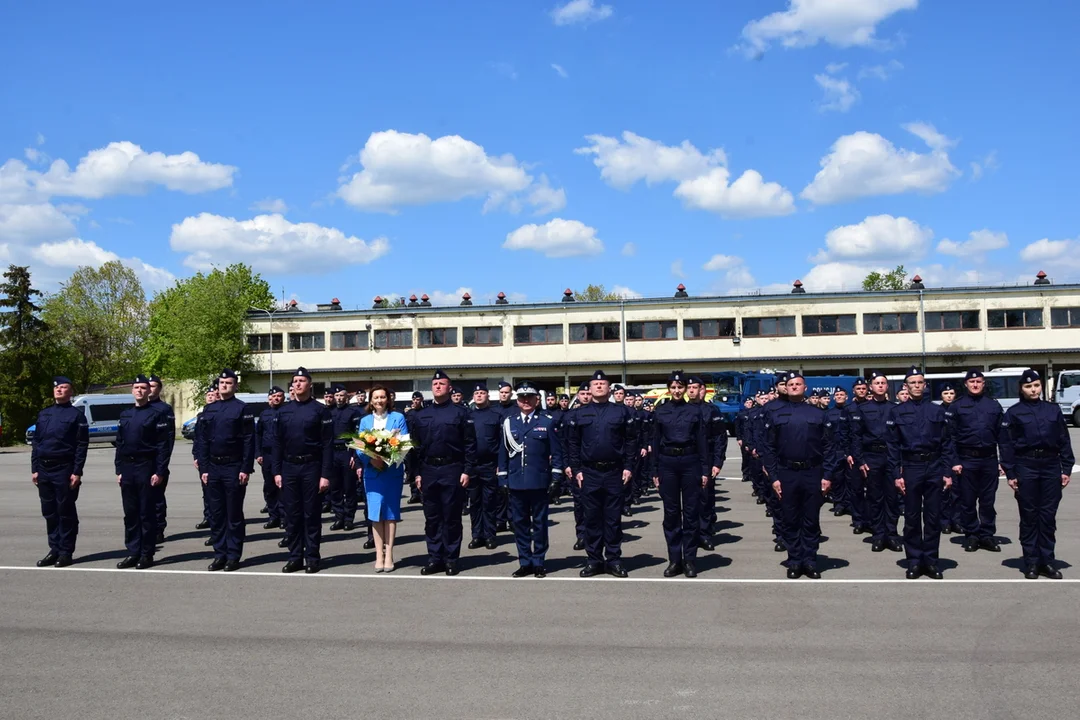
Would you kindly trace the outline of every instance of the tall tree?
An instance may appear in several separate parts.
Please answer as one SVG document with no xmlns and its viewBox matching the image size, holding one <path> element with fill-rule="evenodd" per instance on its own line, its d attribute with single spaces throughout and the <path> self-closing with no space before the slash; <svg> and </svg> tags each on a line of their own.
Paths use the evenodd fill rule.
<svg viewBox="0 0 1080 720">
<path fill-rule="evenodd" d="M 864 279 L 862 285 L 864 291 L 878 291 L 903 290 L 907 288 L 907 272 L 903 265 L 898 265 L 895 269 L 886 273 L 875 271 L 868 274 Z"/>
<path fill-rule="evenodd" d="M 146 370 L 179 380 L 207 381 L 223 368 L 228 367 L 240 373 L 254 368 L 246 338 L 251 326 L 247 314 L 250 307 L 270 309 L 274 301 L 268 283 L 244 264 L 234 264 L 223 270 L 217 268 L 206 274 L 200 272 L 193 276 L 176 282 L 174 286 L 156 294 L 150 304 L 150 320 L 143 358 Z"/>
<path fill-rule="evenodd" d="M 590 284 L 582 291 L 574 291 L 575 300 L 580 301 L 594 302 L 599 301 L 618 301 L 622 299 L 620 295 L 614 292 L 608 292 L 603 284 L 597 285 Z"/>
<path fill-rule="evenodd" d="M 48 334 L 48 327 L 39 315 L 41 309 L 34 301 L 43 294 L 32 286 L 29 267 L 10 265 L 0 286 L 0 331 L 0 405 L 2 409 L 6 442 L 18 441 L 36 418 L 37 412 L 44 407 L 51 395 L 49 378 L 53 371 L 53 344 Z"/>
<path fill-rule="evenodd" d="M 110 261 L 99 268 L 81 267 L 74 272 L 58 293 L 48 296 L 44 304 L 43 316 L 67 361 L 65 365 L 73 376 L 77 391 L 86 391 L 92 384 L 107 384 L 130 379 L 140 371 L 141 356 L 148 326 L 148 304 L 141 284 L 135 272 L 118 261 Z"/>
</svg>

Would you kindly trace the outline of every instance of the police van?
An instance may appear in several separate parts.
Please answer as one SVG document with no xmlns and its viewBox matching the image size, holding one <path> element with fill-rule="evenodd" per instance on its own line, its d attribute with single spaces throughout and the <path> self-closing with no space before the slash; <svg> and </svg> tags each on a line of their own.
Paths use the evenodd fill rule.
<svg viewBox="0 0 1080 720">
<path fill-rule="evenodd" d="M 91 443 L 114 442 L 118 429 L 118 423 L 121 413 L 128 407 L 134 404 L 134 398 L 129 394 L 89 394 L 75 397 L 72 402 L 73 406 L 83 411 L 89 427 L 89 438 Z M 36 425 L 31 425 L 26 432 L 26 443 L 31 445 Z"/>
<path fill-rule="evenodd" d="M 1080 370 L 1068 370 L 1060 372 L 1055 387 L 1055 396 L 1054 400 L 1060 407 L 1067 420 L 1071 420 L 1074 426 L 1080 427 Z"/>
<path fill-rule="evenodd" d="M 236 393 L 235 396 L 238 400 L 245 402 L 253 413 L 256 423 L 261 413 L 269 407 L 267 396 L 262 393 Z M 198 419 L 196 416 L 183 423 L 181 427 L 181 434 L 184 439 L 191 440 L 194 438 L 195 427 Z"/>
</svg>

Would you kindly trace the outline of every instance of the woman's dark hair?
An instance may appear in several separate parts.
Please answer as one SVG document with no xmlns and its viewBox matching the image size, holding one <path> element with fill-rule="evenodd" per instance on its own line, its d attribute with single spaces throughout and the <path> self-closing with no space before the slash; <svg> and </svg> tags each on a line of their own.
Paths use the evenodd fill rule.
<svg viewBox="0 0 1080 720">
<path fill-rule="evenodd" d="M 375 412 L 375 409 L 372 403 L 375 393 L 382 390 L 386 396 L 387 402 L 386 410 L 388 413 L 394 411 L 394 407 L 390 390 L 386 387 L 381 385 L 375 385 L 368 390 L 368 396 L 367 412 L 370 414 Z"/>
</svg>

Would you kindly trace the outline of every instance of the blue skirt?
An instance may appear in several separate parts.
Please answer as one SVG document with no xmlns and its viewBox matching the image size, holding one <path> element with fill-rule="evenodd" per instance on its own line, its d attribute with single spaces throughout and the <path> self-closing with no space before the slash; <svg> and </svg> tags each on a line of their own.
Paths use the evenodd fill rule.
<svg viewBox="0 0 1080 720">
<path fill-rule="evenodd" d="M 380 473 L 368 464 L 365 468 L 364 481 L 366 496 L 366 515 L 368 520 L 372 522 L 389 521 L 399 521 L 401 517 L 401 504 L 403 492 L 404 471 L 402 467 L 390 467 Z"/>
</svg>

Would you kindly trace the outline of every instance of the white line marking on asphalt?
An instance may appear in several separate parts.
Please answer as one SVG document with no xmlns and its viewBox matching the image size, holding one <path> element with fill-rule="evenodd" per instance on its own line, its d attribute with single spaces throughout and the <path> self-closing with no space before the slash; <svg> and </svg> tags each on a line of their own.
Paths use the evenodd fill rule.
<svg viewBox="0 0 1080 720">
<path fill-rule="evenodd" d="M 120 573 L 127 575 L 146 575 L 151 574 L 212 576 L 238 578 L 247 577 L 306 578 L 361 579 L 376 578 L 387 581 L 403 580 L 422 581 L 509 581 L 521 584 L 528 581 L 504 576 L 460 575 L 452 577 L 443 574 L 428 576 L 402 574 L 342 573 L 322 572 L 310 575 L 301 572 L 291 575 L 278 572 L 241 570 L 229 573 L 200 570 L 190 570 L 154 568 L 142 570 L 93 567 L 41 568 L 33 566 L 0 566 L 0 571 L 38 571 L 59 573 L 80 572 Z M 539 582 L 623 583 L 698 584 L 788 584 L 809 585 L 836 584 L 846 585 L 859 584 L 910 584 L 914 582 L 925 584 L 1037 584 L 1024 578 L 998 578 L 994 579 L 948 578 L 938 581 L 922 578 L 917 581 L 911 581 L 904 578 L 879 578 L 875 579 L 833 578 L 789 580 L 785 578 L 678 578 L 632 577 L 623 579 L 600 576 L 592 578 L 548 576 Z M 1068 578 L 1053 582 L 1059 584 L 1080 583 L 1080 579 Z M 1041 587 L 1048 583 L 1037 583 Z"/>
</svg>

